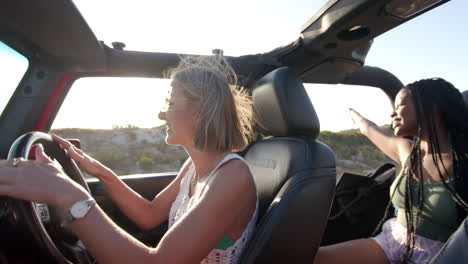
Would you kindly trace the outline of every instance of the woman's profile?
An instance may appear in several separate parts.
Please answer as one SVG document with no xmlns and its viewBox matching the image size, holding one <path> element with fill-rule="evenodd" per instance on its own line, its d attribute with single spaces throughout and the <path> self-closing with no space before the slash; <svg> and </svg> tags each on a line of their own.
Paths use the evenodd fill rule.
<svg viewBox="0 0 468 264">
<path fill-rule="evenodd" d="M 174 180 L 151 201 L 146 200 L 123 183 L 114 172 L 67 141 L 57 136 L 52 137 L 82 169 L 99 179 L 114 202 L 141 229 L 151 229 L 169 220 L 169 229 L 155 248 L 147 247 L 113 223 L 83 188 L 68 178 L 45 154 L 40 144 L 36 151 L 37 161 L 18 160 L 2 162 L 4 166 L 0 167 L 0 194 L 48 204 L 69 215 L 66 222 L 99 263 L 236 263 L 255 227 L 258 206 L 256 188 L 248 166 L 240 156 L 233 153 L 246 147 L 252 137 L 253 117 L 250 99 L 246 93 L 237 87 L 235 74 L 223 56 L 182 58 L 180 65 L 171 72 L 172 83 L 166 106 L 159 113 L 158 117 L 166 122 L 166 143 L 183 147 L 189 156 Z M 77 209 L 81 210 L 81 214 L 76 214 Z"/>
</svg>

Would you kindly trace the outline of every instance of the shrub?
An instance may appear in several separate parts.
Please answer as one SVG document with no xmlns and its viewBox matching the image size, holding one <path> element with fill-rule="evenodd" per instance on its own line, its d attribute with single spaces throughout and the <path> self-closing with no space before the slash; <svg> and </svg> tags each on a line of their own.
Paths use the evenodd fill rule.
<svg viewBox="0 0 468 264">
<path fill-rule="evenodd" d="M 152 169 L 154 164 L 154 162 L 152 158 L 147 156 L 143 156 L 138 159 L 138 163 L 140 166 L 144 171 L 148 171 Z"/>
</svg>

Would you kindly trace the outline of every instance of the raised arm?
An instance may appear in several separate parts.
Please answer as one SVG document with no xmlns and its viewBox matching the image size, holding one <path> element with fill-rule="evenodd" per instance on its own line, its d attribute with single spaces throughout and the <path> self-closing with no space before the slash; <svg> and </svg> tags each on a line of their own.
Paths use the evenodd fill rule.
<svg viewBox="0 0 468 264">
<path fill-rule="evenodd" d="M 134 222 L 138 227 L 144 230 L 152 229 L 167 220 L 170 208 L 178 192 L 180 180 L 184 174 L 187 167 L 187 161 L 183 166 L 175 180 L 173 181 L 150 202 L 133 190 L 127 185 L 110 169 L 91 157 L 81 150 L 76 148 L 68 141 L 56 135 L 53 135 L 54 140 L 60 144 L 68 153 L 69 157 L 75 160 L 79 167 L 91 175 L 96 177 L 101 181 L 110 197 L 128 218 Z"/>
<path fill-rule="evenodd" d="M 362 133 L 386 155 L 391 159 L 399 164 L 403 164 L 409 155 L 411 151 L 412 144 L 411 140 L 410 140 L 385 133 L 381 128 L 371 121 L 365 118 L 353 109 L 349 108 L 349 113 L 350 117 L 353 121 L 359 128 Z"/>
</svg>

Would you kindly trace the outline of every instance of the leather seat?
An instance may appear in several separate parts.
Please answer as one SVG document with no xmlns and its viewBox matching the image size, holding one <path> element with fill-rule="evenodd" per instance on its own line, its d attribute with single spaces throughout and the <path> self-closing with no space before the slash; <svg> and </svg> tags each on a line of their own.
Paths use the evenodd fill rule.
<svg viewBox="0 0 468 264">
<path fill-rule="evenodd" d="M 251 169 L 256 183 L 259 200 L 259 221 L 252 239 L 247 246 L 239 263 L 282 263 L 311 263 L 319 246 L 326 225 L 334 194 L 336 178 L 336 166 L 334 153 L 328 146 L 316 140 L 320 130 L 318 118 L 301 81 L 289 68 L 283 67 L 268 74 L 256 83 L 252 92 L 254 106 L 261 124 L 267 137 L 254 143 L 246 152 L 245 158 Z"/>
<path fill-rule="evenodd" d="M 468 90 L 464 91 L 462 93 L 463 98 L 465 102 L 465 104 L 467 104 L 468 106 Z"/>
<path fill-rule="evenodd" d="M 468 218 L 463 221 L 459 227 L 452 235 L 443 247 L 433 259 L 430 264 L 457 264 L 468 263 Z"/>
</svg>

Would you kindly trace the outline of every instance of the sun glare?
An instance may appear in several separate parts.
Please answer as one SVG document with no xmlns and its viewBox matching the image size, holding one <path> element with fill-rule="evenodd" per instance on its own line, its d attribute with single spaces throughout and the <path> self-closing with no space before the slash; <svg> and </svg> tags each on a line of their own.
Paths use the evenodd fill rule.
<svg viewBox="0 0 468 264">
<path fill-rule="evenodd" d="M 53 124 L 52 128 L 91 128 L 110 129 L 117 126 L 126 126 L 130 125 L 145 128 L 155 127 L 164 123 L 156 117 L 164 102 L 170 83 L 170 79 L 136 78 L 114 78 L 94 77 L 79 79 L 74 83 L 61 108 Z"/>
<path fill-rule="evenodd" d="M 390 116 L 392 108 L 389 98 L 385 95 L 383 91 L 377 88 L 373 87 L 346 85 L 305 84 L 306 90 L 317 114 L 319 118 L 321 130 L 338 131 L 355 128 L 359 128 L 351 120 L 348 114 L 348 108 L 352 108 L 357 111 L 365 117 L 371 120 L 380 126 L 390 123 Z"/>
</svg>

